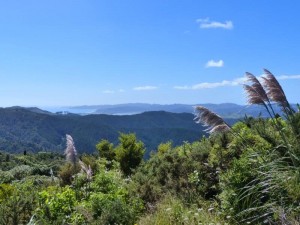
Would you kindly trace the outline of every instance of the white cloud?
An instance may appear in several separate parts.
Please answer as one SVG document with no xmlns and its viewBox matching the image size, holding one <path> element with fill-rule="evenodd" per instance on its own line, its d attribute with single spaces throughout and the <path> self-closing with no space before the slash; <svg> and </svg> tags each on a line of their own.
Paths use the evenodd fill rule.
<svg viewBox="0 0 300 225">
<path fill-rule="evenodd" d="M 209 68 L 210 67 L 223 67 L 224 65 L 224 61 L 222 60 L 217 61 L 211 60 L 210 60 L 206 63 L 205 67 Z"/>
<path fill-rule="evenodd" d="M 300 75 L 284 75 L 280 76 L 275 77 L 279 80 L 283 80 L 296 79 L 300 79 Z"/>
<path fill-rule="evenodd" d="M 241 77 L 231 80 L 225 80 L 218 82 L 204 82 L 196 84 L 189 86 L 186 85 L 182 86 L 175 86 L 172 88 L 179 90 L 197 90 L 215 88 L 229 86 L 236 86 L 245 84 L 247 82 L 247 78 L 245 77 Z M 279 80 L 285 80 L 296 79 L 300 79 L 300 75 L 283 75 L 279 76 L 276 76 L 276 79 Z M 262 81 L 262 77 L 265 75 L 260 75 L 262 76 L 258 76 L 257 78 Z"/>
<path fill-rule="evenodd" d="M 225 21 L 224 23 L 215 21 L 210 21 L 209 17 L 204 19 L 197 19 L 196 22 L 199 23 L 200 28 L 204 29 L 215 28 L 229 29 L 233 29 L 233 25 L 232 21 Z"/>
<path fill-rule="evenodd" d="M 154 90 L 158 88 L 159 87 L 153 86 L 141 86 L 139 87 L 134 87 L 133 90 L 138 91 L 143 91 Z"/>
<path fill-rule="evenodd" d="M 205 82 L 197 84 L 190 86 L 174 86 L 174 89 L 181 90 L 195 90 L 206 89 L 222 87 L 227 86 L 237 86 L 242 84 L 245 83 L 246 79 L 247 78 L 242 77 L 241 78 L 237 78 L 233 80 L 229 81 L 228 80 L 224 80 L 220 82 Z"/>
</svg>

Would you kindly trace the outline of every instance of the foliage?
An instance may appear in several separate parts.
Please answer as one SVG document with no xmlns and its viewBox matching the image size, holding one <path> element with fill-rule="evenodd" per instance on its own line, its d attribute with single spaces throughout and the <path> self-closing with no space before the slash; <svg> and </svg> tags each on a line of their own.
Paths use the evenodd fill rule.
<svg viewBox="0 0 300 225">
<path fill-rule="evenodd" d="M 299 202 L 300 203 L 299 195 L 293 191 L 298 189 L 299 183 L 300 147 L 298 139 L 299 123 L 299 112 L 296 113 L 294 109 L 290 106 L 280 85 L 276 79 L 268 70 L 264 72 L 268 75 L 263 78 L 263 85 L 252 75 L 248 74 L 249 80 L 253 85 L 245 85 L 245 89 L 248 94 L 249 104 L 262 104 L 270 115 L 270 119 L 261 119 L 246 118 L 244 126 L 239 125 L 232 131 L 236 136 L 230 144 L 232 150 L 240 152 L 239 157 L 233 158 L 232 163 L 230 168 L 222 174 L 221 179 L 222 192 L 220 196 L 223 212 L 232 216 L 232 222 L 258 224 L 262 223 L 275 224 L 289 224 L 300 212 Z M 279 117 L 274 112 L 273 106 L 271 102 L 277 103 L 282 109 L 285 120 Z"/>
<path fill-rule="evenodd" d="M 61 179 L 61 185 L 63 186 L 65 185 L 69 185 L 73 182 L 75 174 L 79 172 L 80 169 L 78 164 L 72 164 L 68 162 L 69 163 L 65 163 L 61 168 L 58 174 Z"/>
<path fill-rule="evenodd" d="M 34 183 L 26 182 L 27 183 L 10 185 L 6 184 L 0 184 L 0 224 L 11 224 L 15 225 L 27 223 L 30 219 L 31 213 L 35 208 L 36 204 L 36 191 L 31 189 L 33 184 Z"/>
<path fill-rule="evenodd" d="M 204 138 L 201 143 L 186 143 L 180 147 L 167 151 L 163 154 L 153 154 L 150 159 L 139 167 L 132 178 L 135 183 L 131 189 L 134 189 L 145 202 L 154 203 L 160 199 L 167 193 L 171 193 L 179 196 L 187 202 L 194 202 L 202 198 L 210 199 L 214 197 L 219 190 L 218 185 L 218 175 L 216 172 L 216 167 L 208 164 L 208 159 L 211 143 Z"/>
<path fill-rule="evenodd" d="M 96 146 L 96 148 L 98 152 L 100 157 L 104 157 L 105 158 L 109 161 L 110 161 L 114 160 L 116 155 L 114 150 L 113 148 L 113 144 L 108 141 L 109 140 L 102 139 Z"/>
<path fill-rule="evenodd" d="M 116 148 L 115 153 L 116 151 L 116 160 L 120 163 L 120 167 L 123 172 L 126 176 L 131 174 L 133 169 L 137 168 L 138 166 L 141 162 L 142 161 L 145 150 L 144 145 L 141 141 L 137 141 L 135 134 L 131 133 L 127 134 L 123 133 L 121 133 L 119 139 L 120 143 Z"/>
<path fill-rule="evenodd" d="M 107 171 L 103 165 L 102 168 L 97 175 L 96 174 L 92 183 L 91 182 L 91 187 L 92 193 L 90 198 L 93 216 L 96 220 L 102 224 L 133 224 L 137 216 L 142 210 L 142 204 L 140 200 L 135 197 L 130 196 L 128 192 L 127 185 L 127 181 L 123 178 L 118 166 L 116 163 L 111 170 Z M 103 162 L 104 165 L 107 163 Z"/>
<path fill-rule="evenodd" d="M 226 220 L 222 219 L 217 213 L 215 206 L 208 202 L 202 202 L 201 208 L 196 205 L 187 206 L 179 199 L 171 195 L 167 195 L 158 203 L 157 208 L 154 213 L 149 213 L 147 216 L 141 217 L 137 224 L 142 225 L 150 225 L 154 224 L 161 225 L 187 225 L 210 224 L 222 224 L 224 225 L 229 224 Z"/>
<path fill-rule="evenodd" d="M 171 141 L 167 141 L 169 142 L 159 144 L 157 149 L 157 153 L 159 154 L 163 154 L 172 149 L 172 143 Z"/>
<path fill-rule="evenodd" d="M 39 224 L 46 224 L 50 222 L 53 224 L 69 224 L 67 223 L 76 224 L 84 224 L 85 220 L 83 215 L 77 210 L 76 205 L 78 204 L 74 190 L 67 186 L 61 188 L 50 186 L 44 190 L 39 193 L 39 200 L 38 207 L 35 211 L 35 221 Z"/>
<path fill-rule="evenodd" d="M 64 223 L 76 224 L 133 224 L 142 209 L 142 204 L 140 200 L 128 195 L 127 183 L 124 179 L 120 170 L 118 164 L 114 164 L 109 171 L 106 168 L 106 159 L 101 159 L 97 161 L 97 172 L 93 175 L 92 179 L 88 179 L 84 171 L 76 172 L 70 186 L 67 185 L 63 187 L 55 186 L 49 186 L 41 191 L 39 193 L 39 201 L 38 208 L 35 210 L 33 220 L 39 224 L 66 224 Z"/>
</svg>

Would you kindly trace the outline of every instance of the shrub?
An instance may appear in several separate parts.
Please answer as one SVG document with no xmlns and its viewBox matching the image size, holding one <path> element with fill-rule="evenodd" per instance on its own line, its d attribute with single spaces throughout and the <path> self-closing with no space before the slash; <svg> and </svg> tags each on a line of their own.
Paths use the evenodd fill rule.
<svg viewBox="0 0 300 225">
<path fill-rule="evenodd" d="M 155 212 L 147 214 L 141 217 L 137 223 L 137 224 L 142 225 L 150 225 L 154 224 L 161 225 L 187 225 L 210 224 L 219 224 L 228 225 L 230 224 L 218 216 L 217 211 L 213 203 L 207 202 L 202 202 L 201 206 L 193 205 L 187 206 L 179 199 L 171 195 L 167 195 L 157 204 Z"/>
<path fill-rule="evenodd" d="M 132 189 L 146 202 L 153 204 L 168 192 L 181 197 L 185 202 L 194 203 L 202 198 L 211 199 L 219 192 L 217 168 L 213 165 L 209 165 L 208 160 L 209 152 L 211 148 L 211 144 L 208 140 L 204 139 L 200 142 L 196 142 L 192 144 L 186 143 L 181 146 L 165 152 L 164 154 L 153 154 L 149 160 L 138 168 L 132 178 L 134 182 L 132 185 Z"/>
<path fill-rule="evenodd" d="M 79 165 L 70 163 L 71 162 L 66 162 L 61 168 L 59 172 L 59 176 L 61 179 L 61 184 L 62 186 L 67 185 L 71 185 L 74 178 L 74 175 L 80 171 Z"/>
<path fill-rule="evenodd" d="M 109 161 L 110 161 L 114 160 L 116 155 L 115 152 L 113 148 L 113 144 L 111 143 L 107 140 L 102 139 L 96 146 L 96 148 L 98 152 L 100 157 L 104 157 L 105 158 Z"/>
<path fill-rule="evenodd" d="M 63 188 L 59 188 L 51 186 L 44 190 L 39 193 L 39 202 L 38 207 L 35 212 L 36 212 L 36 221 L 42 221 L 45 223 L 57 224 L 61 224 L 72 223 L 75 219 L 77 224 L 79 224 L 85 220 L 80 214 L 76 213 L 75 207 L 77 203 L 76 201 L 75 192 L 71 188 L 67 186 Z"/>
<path fill-rule="evenodd" d="M 142 161 L 145 150 L 144 145 L 141 141 L 137 141 L 135 134 L 132 133 L 128 134 L 121 133 L 119 139 L 120 143 L 116 148 L 116 160 L 120 163 L 120 167 L 124 174 L 125 175 L 127 176 L 131 174 L 133 169 L 137 168 L 138 166 L 141 162 Z"/>
<path fill-rule="evenodd" d="M 13 185 L 6 185 L 4 184 L 0 185 L 0 224 L 26 224 L 29 220 L 32 215 L 33 211 L 36 207 L 36 191 L 32 188 L 33 184 L 29 182 L 24 183 L 20 184 L 17 183 Z"/>
</svg>

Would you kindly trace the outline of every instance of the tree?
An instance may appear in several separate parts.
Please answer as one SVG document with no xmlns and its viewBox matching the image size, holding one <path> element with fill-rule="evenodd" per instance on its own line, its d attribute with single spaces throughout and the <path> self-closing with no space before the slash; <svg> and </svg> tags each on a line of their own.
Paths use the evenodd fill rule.
<svg viewBox="0 0 300 225">
<path fill-rule="evenodd" d="M 136 136 L 134 133 L 124 134 L 126 133 L 121 133 L 119 138 L 120 144 L 117 146 L 116 151 L 116 159 L 120 164 L 120 166 L 125 175 L 130 175 L 132 171 L 132 169 L 134 169 L 141 163 L 145 150 L 143 142 L 139 141 L 137 141 Z"/>
<path fill-rule="evenodd" d="M 110 161 L 114 160 L 116 156 L 115 152 L 113 148 L 113 144 L 108 141 L 109 140 L 102 139 L 96 146 L 96 148 L 98 152 L 100 157 L 104 157 L 105 158 L 109 161 Z"/>
</svg>

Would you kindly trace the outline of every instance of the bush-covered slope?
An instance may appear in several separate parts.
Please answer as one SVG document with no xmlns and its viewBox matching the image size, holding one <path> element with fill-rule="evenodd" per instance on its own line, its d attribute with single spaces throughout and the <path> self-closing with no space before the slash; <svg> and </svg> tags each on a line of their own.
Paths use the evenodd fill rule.
<svg viewBox="0 0 300 225">
<path fill-rule="evenodd" d="M 148 112 L 140 114 L 127 116 L 95 115 L 79 116 L 75 114 L 60 115 L 43 113 L 19 107 L 12 107 L 10 108 L 0 108 L 0 149 L 10 152 L 21 152 L 25 150 L 34 152 L 43 150 L 56 151 L 62 151 L 65 146 L 64 134 L 71 134 L 76 139 L 78 150 L 88 152 L 93 152 L 96 144 L 100 139 L 108 139 L 111 143 L 116 143 L 120 132 L 132 132 L 136 133 L 137 137 L 144 142 L 147 149 L 147 154 L 152 150 L 156 148 L 159 143 L 171 140 L 175 146 L 183 143 L 183 141 L 194 141 L 199 139 L 203 134 L 203 127 L 193 121 L 194 115 L 186 113 L 177 114 L 160 111 L 161 112 Z"/>
</svg>

